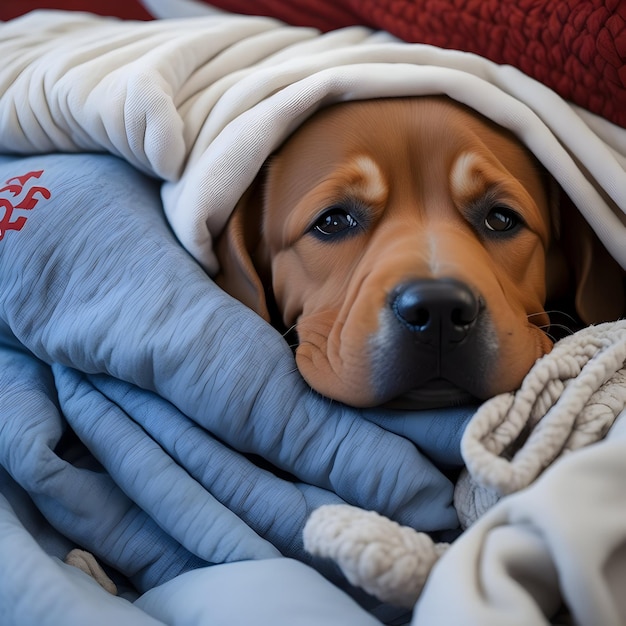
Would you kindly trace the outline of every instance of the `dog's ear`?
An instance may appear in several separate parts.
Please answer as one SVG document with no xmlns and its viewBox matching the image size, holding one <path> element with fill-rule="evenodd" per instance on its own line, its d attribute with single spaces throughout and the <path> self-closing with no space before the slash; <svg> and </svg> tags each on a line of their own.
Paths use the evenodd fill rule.
<svg viewBox="0 0 626 626">
<path fill-rule="evenodd" d="M 269 266 L 262 236 L 262 219 L 263 207 L 262 176 L 261 173 L 239 201 L 224 229 L 216 241 L 215 250 L 220 266 L 219 272 L 215 278 L 216 283 L 228 293 L 256 312 L 269 323 L 270 319 L 265 287 L 269 282 Z"/>
<path fill-rule="evenodd" d="M 574 292 L 574 302 L 576 313 L 585 324 L 593 324 L 609 321 L 614 321 L 624 316 L 626 312 L 626 297 L 625 293 L 626 273 L 608 252 L 590 226 L 568 197 L 562 194 L 559 207 L 560 220 L 557 244 L 563 256 L 571 280 L 565 279 L 564 284 L 569 283 Z M 552 260 L 553 269 L 564 262 Z M 553 274 L 563 276 L 562 269 Z M 554 279 L 548 282 L 556 283 Z"/>
</svg>

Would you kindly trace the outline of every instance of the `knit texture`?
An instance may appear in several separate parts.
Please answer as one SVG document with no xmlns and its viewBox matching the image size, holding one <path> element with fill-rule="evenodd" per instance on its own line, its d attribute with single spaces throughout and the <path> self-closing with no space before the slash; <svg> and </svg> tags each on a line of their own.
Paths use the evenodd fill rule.
<svg viewBox="0 0 626 626">
<path fill-rule="evenodd" d="M 626 320 L 588 327 L 558 342 L 552 352 L 538 360 L 517 392 L 499 395 L 483 404 L 467 426 L 462 442 L 462 452 L 468 468 L 456 484 L 455 503 L 462 525 L 468 527 L 497 502 L 500 496 L 521 490 L 539 477 L 542 471 L 567 453 L 603 439 L 626 405 Z M 328 505 L 320 508 L 311 515 L 304 530 L 305 548 L 316 555 L 334 559 L 351 583 L 364 589 L 384 601 L 408 607 L 414 606 L 433 566 L 450 545 L 436 543 L 427 535 L 397 524 L 375 513 L 344 505 Z"/>
</svg>

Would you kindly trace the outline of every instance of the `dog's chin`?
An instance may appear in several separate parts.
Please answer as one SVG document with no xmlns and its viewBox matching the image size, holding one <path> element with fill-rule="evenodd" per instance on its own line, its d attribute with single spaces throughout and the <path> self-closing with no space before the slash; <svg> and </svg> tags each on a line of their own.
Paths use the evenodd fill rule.
<svg viewBox="0 0 626 626">
<path fill-rule="evenodd" d="M 383 406 L 394 410 L 419 410 L 440 408 L 473 404 L 478 402 L 477 398 L 468 392 L 443 379 L 438 379 L 431 381 L 418 389 L 411 390 L 385 403 Z"/>
</svg>

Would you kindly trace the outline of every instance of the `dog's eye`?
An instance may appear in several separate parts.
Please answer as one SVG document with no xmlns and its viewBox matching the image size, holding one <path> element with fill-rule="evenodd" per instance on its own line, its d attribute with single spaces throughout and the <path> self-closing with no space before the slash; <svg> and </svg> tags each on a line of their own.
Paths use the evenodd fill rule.
<svg viewBox="0 0 626 626">
<path fill-rule="evenodd" d="M 312 229 L 317 235 L 330 236 L 343 234 L 347 231 L 358 226 L 358 223 L 354 217 L 342 209 L 336 208 L 332 208 L 327 211 L 313 224 Z"/>
<path fill-rule="evenodd" d="M 489 212 L 484 221 L 486 228 L 492 231 L 499 232 L 511 231 L 520 225 L 522 221 L 519 215 L 514 211 L 506 207 L 499 207 L 494 208 Z"/>
</svg>

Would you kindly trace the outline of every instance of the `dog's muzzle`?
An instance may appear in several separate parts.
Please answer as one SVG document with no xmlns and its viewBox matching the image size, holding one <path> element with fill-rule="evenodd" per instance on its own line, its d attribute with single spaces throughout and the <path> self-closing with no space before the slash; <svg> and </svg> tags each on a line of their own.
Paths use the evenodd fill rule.
<svg viewBox="0 0 626 626">
<path fill-rule="evenodd" d="M 400 284 L 389 295 L 385 323 L 384 342 L 393 348 L 383 350 L 385 364 L 379 361 L 374 373 L 373 383 L 379 396 L 402 402 L 402 397 L 410 397 L 413 405 L 434 406 L 456 404 L 480 395 L 480 382 L 485 370 L 485 360 L 491 350 L 487 337 L 493 337 L 483 301 L 467 284 L 452 278 L 436 279 L 417 279 Z"/>
</svg>

